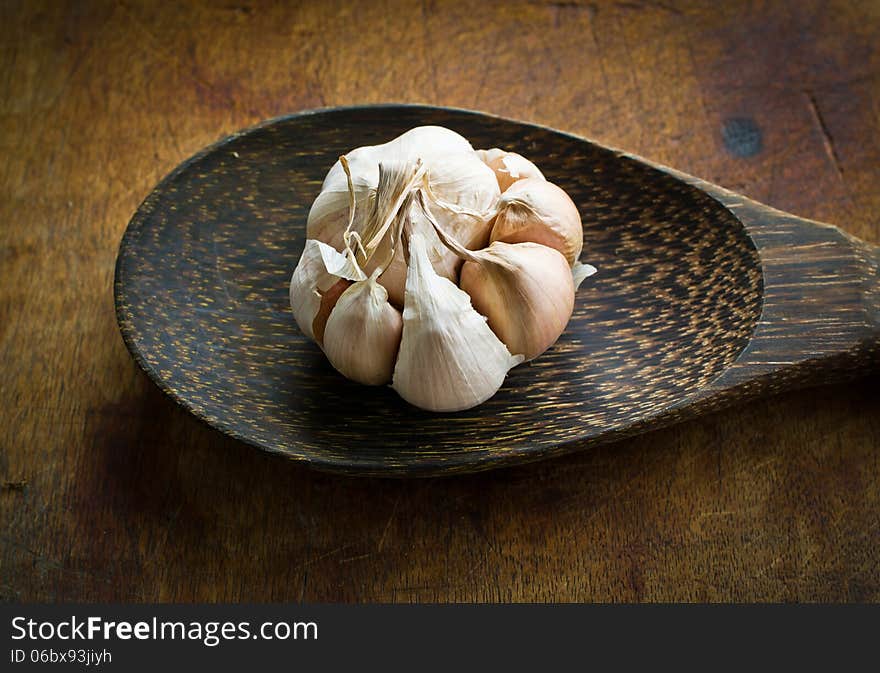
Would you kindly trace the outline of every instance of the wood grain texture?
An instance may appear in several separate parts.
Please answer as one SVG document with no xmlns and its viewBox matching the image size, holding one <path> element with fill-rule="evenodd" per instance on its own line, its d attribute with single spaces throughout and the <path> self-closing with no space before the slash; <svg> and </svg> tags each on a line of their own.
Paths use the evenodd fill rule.
<svg viewBox="0 0 880 673">
<path fill-rule="evenodd" d="M 339 600 L 343 601 L 582 600 L 876 600 L 880 597 L 880 397 L 876 378 L 767 399 L 568 458 L 476 476 L 408 482 L 346 479 L 313 473 L 225 438 L 175 408 L 137 368 L 119 338 L 113 314 L 112 277 L 117 243 L 132 212 L 163 175 L 207 143 L 264 119 L 304 108 L 385 101 L 421 102 L 474 108 L 570 130 L 691 173 L 797 215 L 838 224 L 850 234 L 877 243 L 880 206 L 880 56 L 875 49 L 880 13 L 871 2 L 731 3 L 712 7 L 689 2 L 499 3 L 432 2 L 414 3 L 189 4 L 165 9 L 146 3 L 20 3 L 4 3 L 0 80 L 0 187 L 2 405 L 0 412 L 0 595 L 7 600 Z"/>
</svg>

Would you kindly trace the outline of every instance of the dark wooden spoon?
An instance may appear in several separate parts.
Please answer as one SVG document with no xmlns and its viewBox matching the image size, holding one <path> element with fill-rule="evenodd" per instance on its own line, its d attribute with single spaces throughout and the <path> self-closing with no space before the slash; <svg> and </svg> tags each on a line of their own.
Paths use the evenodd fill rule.
<svg viewBox="0 0 880 673">
<path fill-rule="evenodd" d="M 373 475 L 431 475 L 473 471 L 556 456 L 665 425 L 751 396 L 857 376 L 878 363 L 879 250 L 835 228 L 777 211 L 712 184 L 563 132 L 468 111 L 432 107 L 388 105 L 331 109 L 279 118 L 224 140 L 183 163 L 148 196 L 131 221 L 120 245 L 115 282 L 117 316 L 123 337 L 135 359 L 160 388 L 203 421 L 243 441 L 323 469 Z M 288 281 L 304 245 L 306 216 L 326 172 L 339 155 L 355 147 L 385 141 L 414 126 L 437 123 L 462 133 L 476 147 L 502 147 L 526 154 L 576 201 L 584 221 L 584 259 L 600 269 L 578 292 L 574 317 L 556 346 L 531 363 L 513 369 L 500 392 L 478 408 L 446 416 L 422 412 L 406 404 L 391 389 L 366 387 L 344 380 L 296 327 L 288 306 Z"/>
</svg>

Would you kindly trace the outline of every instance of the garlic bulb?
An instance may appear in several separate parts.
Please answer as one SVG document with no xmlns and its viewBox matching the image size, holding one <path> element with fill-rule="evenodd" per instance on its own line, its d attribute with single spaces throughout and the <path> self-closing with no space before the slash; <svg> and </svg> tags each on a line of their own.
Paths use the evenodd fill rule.
<svg viewBox="0 0 880 673">
<path fill-rule="evenodd" d="M 447 128 L 417 127 L 382 145 L 357 148 L 340 157 L 328 173 L 308 215 L 306 246 L 290 281 L 290 301 L 294 317 L 304 334 L 319 344 L 333 367 L 347 378 L 368 385 L 390 384 L 405 401 L 428 411 L 451 412 L 472 408 L 496 394 L 511 367 L 536 357 L 556 342 L 572 316 L 575 291 L 597 269 L 579 260 L 583 236 L 580 217 L 572 200 L 558 187 L 546 181 L 540 169 L 521 155 L 496 149 L 475 151 L 467 140 Z"/>
<path fill-rule="evenodd" d="M 323 347 L 329 361 L 339 372 L 348 378 L 367 385 L 382 385 L 391 381 L 401 337 L 403 324 L 400 312 L 389 304 L 387 290 L 376 281 L 379 269 L 369 279 L 353 283 L 342 293 L 329 316 L 324 333 Z"/>
<path fill-rule="evenodd" d="M 476 406 L 495 394 L 503 382 L 508 370 L 523 360 L 522 356 L 513 356 L 488 326 L 485 319 L 474 310 L 467 294 L 450 281 L 435 272 L 428 257 L 425 241 L 420 234 L 413 232 L 409 240 L 410 251 L 403 319 L 403 330 L 399 353 L 393 376 L 393 388 L 407 401 L 420 408 L 433 411 L 458 411 Z"/>
<path fill-rule="evenodd" d="M 417 189 L 425 191 L 431 203 L 437 206 L 436 217 L 445 230 L 468 247 L 481 247 L 488 243 L 490 223 L 500 191 L 494 172 L 480 160 L 467 140 L 451 130 L 434 126 L 416 127 L 385 144 L 358 148 L 345 155 L 350 173 L 350 181 L 342 161 L 337 161 L 325 178 L 321 192 L 313 204 L 308 217 L 307 236 L 324 242 L 339 251 L 343 250 L 345 232 L 348 227 L 352 190 L 356 213 L 349 228 L 366 244 L 371 234 L 382 231 L 384 224 L 397 217 L 409 218 L 407 194 Z M 388 289 L 391 301 L 397 305 L 403 305 L 406 279 L 406 262 L 397 243 L 380 238 L 377 245 L 366 249 L 367 254 L 382 257 L 389 247 L 397 247 L 397 257 L 392 260 L 379 282 Z M 456 279 L 460 263 L 439 241 L 430 226 L 415 213 L 412 217 L 413 230 L 424 237 L 429 257 L 440 275 Z M 370 274 L 376 263 L 369 258 L 360 260 L 363 268 Z"/>
<path fill-rule="evenodd" d="M 507 152 L 497 148 L 486 150 L 476 150 L 477 154 L 494 172 L 502 193 L 518 180 L 526 178 L 533 178 L 544 180 L 544 176 L 535 164 L 517 153 Z"/>
<path fill-rule="evenodd" d="M 343 293 L 352 285 L 352 281 L 345 279 L 340 279 L 333 285 L 321 294 L 320 305 L 318 310 L 312 322 L 313 337 L 317 343 L 323 347 L 326 325 L 330 315 Z"/>
<path fill-rule="evenodd" d="M 323 323 L 344 288 L 336 286 L 340 280 L 357 281 L 366 277 L 351 257 L 344 256 L 329 246 L 319 241 L 307 240 L 300 260 L 292 275 L 289 290 L 290 302 L 294 317 L 301 330 L 310 338 L 321 343 L 319 336 L 323 334 Z"/>
<path fill-rule="evenodd" d="M 491 234 L 491 241 L 501 241 L 510 243 L 535 242 L 554 248 L 563 254 L 570 264 L 574 264 L 581 253 L 583 244 L 583 231 L 580 216 L 570 197 L 559 187 L 543 179 L 527 178 L 513 183 L 501 196 L 498 205 L 498 213 Z"/>
</svg>

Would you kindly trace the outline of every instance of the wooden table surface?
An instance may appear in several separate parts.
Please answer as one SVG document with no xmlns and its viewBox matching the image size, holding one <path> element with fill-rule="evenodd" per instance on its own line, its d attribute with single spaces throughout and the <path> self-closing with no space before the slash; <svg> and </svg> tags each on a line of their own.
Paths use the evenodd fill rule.
<svg viewBox="0 0 880 673">
<path fill-rule="evenodd" d="M 0 599 L 8 601 L 880 601 L 880 381 L 876 374 L 849 385 L 785 394 L 564 459 L 460 478 L 401 481 L 344 478 L 320 474 L 229 440 L 180 411 L 138 370 L 121 341 L 114 318 L 112 284 L 116 249 L 129 217 L 163 174 L 204 145 L 262 119 L 308 108 L 371 102 L 419 102 L 466 107 L 553 126 L 635 152 L 805 217 L 831 222 L 868 241 L 880 242 L 880 5 L 876 2 L 579 2 L 252 2 L 3 2 L 0 8 L 0 269 Z"/>
</svg>

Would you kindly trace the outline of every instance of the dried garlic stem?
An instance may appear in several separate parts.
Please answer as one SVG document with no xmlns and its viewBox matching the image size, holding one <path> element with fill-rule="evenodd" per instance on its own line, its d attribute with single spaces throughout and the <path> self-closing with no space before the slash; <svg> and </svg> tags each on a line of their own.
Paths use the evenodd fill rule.
<svg viewBox="0 0 880 673">
<path fill-rule="evenodd" d="M 367 242 L 365 246 L 369 259 L 381 242 L 406 202 L 416 184 L 422 179 L 426 169 L 419 159 L 415 164 L 405 161 L 393 160 L 379 163 L 380 178 L 377 190 L 377 199 L 364 232 L 364 238 Z"/>
<path fill-rule="evenodd" d="M 349 164 L 346 155 L 339 156 L 340 163 L 346 176 L 349 196 L 349 217 L 347 226 L 343 234 L 343 241 L 345 245 L 346 252 L 354 258 L 355 254 L 351 246 L 352 238 L 366 261 L 366 252 L 362 244 L 360 236 L 356 231 L 351 231 L 355 218 L 356 200 L 356 196 Z"/>
<path fill-rule="evenodd" d="M 439 224 L 431 212 L 425 200 L 424 193 L 419 189 L 416 197 L 420 208 L 428 221 L 430 222 L 442 243 L 457 256 L 466 261 L 478 261 L 479 257 L 449 236 L 447 234 Z"/>
</svg>

